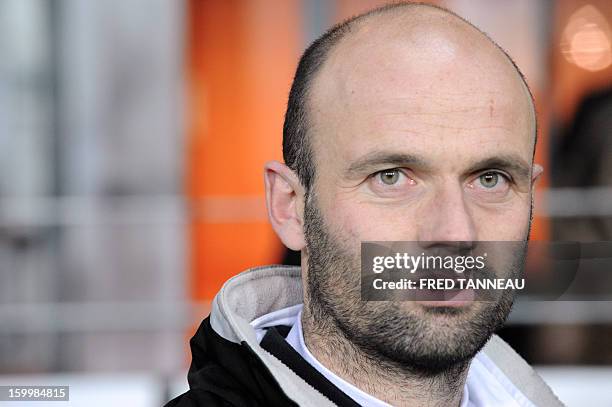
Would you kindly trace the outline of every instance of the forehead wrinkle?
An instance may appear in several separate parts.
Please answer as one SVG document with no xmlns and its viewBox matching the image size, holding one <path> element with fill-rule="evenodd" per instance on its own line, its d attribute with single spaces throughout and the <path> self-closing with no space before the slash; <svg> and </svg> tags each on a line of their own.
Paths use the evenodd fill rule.
<svg viewBox="0 0 612 407">
<path fill-rule="evenodd" d="M 387 109 L 380 111 L 371 109 L 368 115 L 373 125 L 382 129 L 393 131 L 400 131 L 426 135 L 430 129 L 453 130 L 457 132 L 483 130 L 499 130 L 512 134 L 516 133 L 517 123 L 521 121 L 521 117 L 513 121 L 504 120 L 499 124 L 495 122 L 477 124 L 472 119 L 474 115 L 481 116 L 492 116 L 490 103 L 482 102 L 476 105 L 459 106 L 455 103 L 454 107 L 445 105 L 439 109 L 423 109 L 423 106 L 399 106 L 393 110 Z M 505 110 L 509 107 L 497 105 L 497 111 L 494 115 L 498 115 L 500 110 Z M 442 118 L 436 122 L 436 118 Z M 397 98 L 393 100 L 402 100 Z"/>
<path fill-rule="evenodd" d="M 461 118 L 466 118 L 465 113 L 482 114 L 490 114 L 490 103 L 480 103 L 476 105 L 468 105 L 464 102 L 464 106 L 451 105 L 445 105 L 439 104 L 441 107 L 434 110 L 430 109 L 425 110 L 423 105 L 403 106 L 398 106 L 395 110 L 393 105 L 384 111 L 371 111 L 370 116 L 374 118 L 379 117 L 395 117 L 400 118 L 427 117 L 437 117 L 441 116 L 446 118 L 457 115 Z M 419 124 L 430 125 L 437 125 L 439 124 L 425 121 L 419 121 Z M 439 126 L 446 128 L 456 128 L 453 126 Z M 492 125 L 489 127 L 502 127 Z M 481 126 L 485 128 L 490 126 Z M 382 105 L 379 102 L 378 106 Z M 472 128 L 479 128 L 477 127 L 469 127 Z M 503 105 L 501 108 L 504 109 Z"/>
</svg>

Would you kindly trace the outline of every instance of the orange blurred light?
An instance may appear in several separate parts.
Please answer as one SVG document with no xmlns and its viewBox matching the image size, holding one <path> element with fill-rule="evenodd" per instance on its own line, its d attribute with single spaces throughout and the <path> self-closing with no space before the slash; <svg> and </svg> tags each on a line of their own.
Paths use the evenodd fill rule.
<svg viewBox="0 0 612 407">
<path fill-rule="evenodd" d="M 572 14 L 563 32 L 561 43 L 561 52 L 567 61 L 583 69 L 590 71 L 598 71 L 609 67 L 612 63 L 611 31 L 607 20 L 597 8 L 591 5 L 585 5 Z"/>
</svg>

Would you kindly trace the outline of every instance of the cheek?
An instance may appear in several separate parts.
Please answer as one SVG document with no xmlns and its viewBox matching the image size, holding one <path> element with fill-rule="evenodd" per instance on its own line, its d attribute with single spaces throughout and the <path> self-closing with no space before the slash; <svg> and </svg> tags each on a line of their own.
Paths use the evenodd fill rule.
<svg viewBox="0 0 612 407">
<path fill-rule="evenodd" d="M 350 241 L 351 245 L 358 245 L 364 241 L 406 241 L 415 240 L 417 227 L 415 217 L 412 213 L 414 209 L 410 207 L 384 206 L 361 203 L 348 199 L 337 199 L 330 208 L 329 224 L 333 227 L 337 236 L 341 236 Z"/>
<path fill-rule="evenodd" d="M 516 241 L 525 239 L 528 233 L 530 214 L 530 202 L 519 202 L 511 206 L 496 208 L 489 208 L 485 209 L 479 208 L 474 209 L 473 213 L 474 225 L 477 231 L 478 240 L 485 241 Z"/>
</svg>

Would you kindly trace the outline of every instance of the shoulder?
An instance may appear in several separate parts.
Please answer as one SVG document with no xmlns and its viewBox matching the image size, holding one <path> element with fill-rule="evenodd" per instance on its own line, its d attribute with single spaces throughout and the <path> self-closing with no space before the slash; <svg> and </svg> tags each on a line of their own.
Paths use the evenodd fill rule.
<svg viewBox="0 0 612 407">
<path fill-rule="evenodd" d="M 192 354 L 192 362 L 188 373 L 189 391 L 169 402 L 166 406 L 172 407 L 209 406 L 271 406 L 292 405 L 291 401 L 285 394 L 267 368 L 246 343 L 234 343 L 223 338 L 213 330 L 207 317 L 202 323 L 190 343 Z"/>
</svg>

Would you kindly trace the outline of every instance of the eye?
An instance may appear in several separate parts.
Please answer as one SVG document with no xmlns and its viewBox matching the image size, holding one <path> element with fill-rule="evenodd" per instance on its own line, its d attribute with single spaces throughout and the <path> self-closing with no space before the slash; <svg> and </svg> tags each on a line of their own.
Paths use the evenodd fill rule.
<svg viewBox="0 0 612 407">
<path fill-rule="evenodd" d="M 498 185 L 500 176 L 500 174 L 493 172 L 487 172 L 479 176 L 479 181 L 480 183 L 484 188 L 491 189 Z"/>
<path fill-rule="evenodd" d="M 399 170 L 397 169 L 391 169 L 389 170 L 385 170 L 378 173 L 378 176 L 383 184 L 388 185 L 394 185 L 399 181 L 401 174 Z"/>
<path fill-rule="evenodd" d="M 390 198 L 396 198 L 404 196 L 410 192 L 416 184 L 416 181 L 408 174 L 410 170 L 401 168 L 391 168 L 376 172 L 370 175 L 368 185 L 371 192 L 381 197 Z"/>
<path fill-rule="evenodd" d="M 500 171 L 492 170 L 486 170 L 478 175 L 477 174 L 467 186 L 475 191 L 473 192 L 499 197 L 506 194 L 511 189 L 512 180 L 510 176 Z"/>
</svg>

